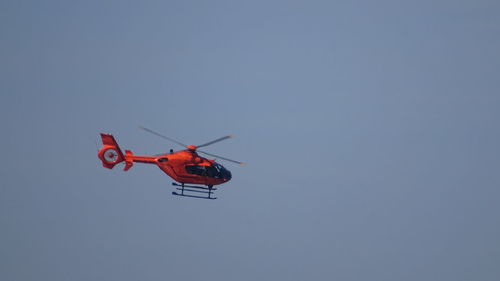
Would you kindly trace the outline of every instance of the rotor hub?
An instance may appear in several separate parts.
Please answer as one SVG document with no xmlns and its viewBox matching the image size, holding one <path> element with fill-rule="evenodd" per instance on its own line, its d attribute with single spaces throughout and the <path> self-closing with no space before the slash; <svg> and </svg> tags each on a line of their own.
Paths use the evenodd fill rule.
<svg viewBox="0 0 500 281">
<path fill-rule="evenodd" d="M 185 147 L 189 150 L 194 151 L 197 149 L 197 146 L 193 145 L 188 145 Z"/>
</svg>

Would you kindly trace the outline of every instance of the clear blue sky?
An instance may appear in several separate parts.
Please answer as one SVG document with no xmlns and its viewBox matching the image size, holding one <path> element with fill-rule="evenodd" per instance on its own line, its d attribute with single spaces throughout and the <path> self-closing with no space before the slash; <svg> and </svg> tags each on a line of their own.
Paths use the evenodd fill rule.
<svg viewBox="0 0 500 281">
<path fill-rule="evenodd" d="M 500 279 L 500 125 L 500 1 L 16 1 L 0 1 L 0 148 L 0 279 L 21 281 L 108 280 L 378 280 L 495 281 Z M 122 147 L 138 154 L 153 154 L 179 148 L 137 128 L 140 124 L 187 143 L 199 144 L 230 133 L 237 137 L 205 149 L 210 152 L 249 163 L 246 167 L 222 163 L 233 172 L 233 180 L 218 189 L 218 201 L 194 200 L 171 196 L 171 180 L 156 167 L 137 164 L 128 172 L 104 169 L 97 158 L 95 144 L 101 131 L 113 133 Z"/>
</svg>

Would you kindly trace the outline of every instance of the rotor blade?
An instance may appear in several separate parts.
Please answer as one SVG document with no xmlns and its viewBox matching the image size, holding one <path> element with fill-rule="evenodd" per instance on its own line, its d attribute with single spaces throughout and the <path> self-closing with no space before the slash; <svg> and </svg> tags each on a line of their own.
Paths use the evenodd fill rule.
<svg viewBox="0 0 500 281">
<path fill-rule="evenodd" d="M 223 137 L 222 137 L 212 141 L 206 143 L 201 145 L 198 145 L 197 148 L 203 147 L 213 144 L 217 142 L 221 142 L 220 141 L 228 139 L 233 137 L 232 135 L 228 135 Z"/>
<path fill-rule="evenodd" d="M 241 165 L 245 165 L 247 163 L 237 161 L 223 157 L 209 153 L 208 153 L 204 151 L 197 150 L 197 152 L 205 154 L 216 158 L 225 160 L 231 162 Z"/>
<path fill-rule="evenodd" d="M 163 135 L 154 131 L 149 129 L 142 126 L 139 126 L 139 128 L 144 130 L 155 135 L 163 138 L 175 143 L 184 147 L 186 147 L 188 146 L 176 140 Z"/>
</svg>

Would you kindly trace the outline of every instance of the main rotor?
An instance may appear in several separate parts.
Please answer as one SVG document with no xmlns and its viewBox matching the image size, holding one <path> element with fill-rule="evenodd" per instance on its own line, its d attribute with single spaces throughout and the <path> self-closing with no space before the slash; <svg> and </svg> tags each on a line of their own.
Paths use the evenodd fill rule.
<svg viewBox="0 0 500 281">
<path fill-rule="evenodd" d="M 241 165 L 245 165 L 245 163 L 243 162 L 237 161 L 220 156 L 209 153 L 204 151 L 198 150 L 198 148 L 203 147 L 205 147 L 213 144 L 233 137 L 233 135 L 228 135 L 197 146 L 195 145 L 187 145 L 174 139 L 169 137 L 142 126 L 139 126 L 139 128 L 150 133 L 160 137 L 184 147 L 188 150 L 192 152 L 197 152 L 210 156 L 220 159 L 221 159 Z"/>
</svg>

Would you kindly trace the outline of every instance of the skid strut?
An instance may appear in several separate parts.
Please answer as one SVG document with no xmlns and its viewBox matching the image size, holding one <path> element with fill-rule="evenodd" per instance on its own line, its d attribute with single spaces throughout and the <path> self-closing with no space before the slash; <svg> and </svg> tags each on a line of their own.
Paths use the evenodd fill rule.
<svg viewBox="0 0 500 281">
<path fill-rule="evenodd" d="M 185 185 L 184 183 L 178 184 L 180 183 L 173 182 L 172 185 L 177 186 L 176 190 L 181 191 L 180 193 L 176 192 L 172 192 L 172 195 L 187 197 L 205 199 L 211 199 L 213 200 L 218 198 L 216 197 L 211 197 L 211 194 L 212 196 L 214 190 L 217 190 L 217 188 L 213 188 L 212 186 L 204 187 L 205 186 Z M 207 197 L 190 194 L 185 194 L 185 192 L 188 192 L 207 194 Z"/>
</svg>

